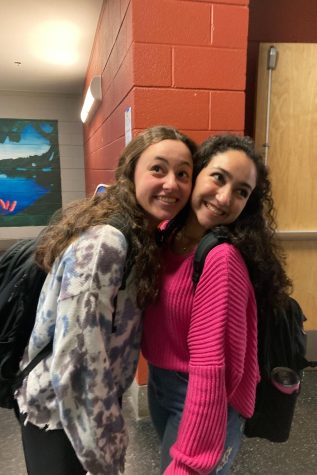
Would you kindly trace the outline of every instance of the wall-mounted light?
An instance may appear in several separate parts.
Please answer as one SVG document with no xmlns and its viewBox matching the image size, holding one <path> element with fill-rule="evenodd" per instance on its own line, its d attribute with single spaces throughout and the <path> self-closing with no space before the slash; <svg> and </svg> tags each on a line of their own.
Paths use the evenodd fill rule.
<svg viewBox="0 0 317 475">
<path fill-rule="evenodd" d="M 101 76 L 94 76 L 91 81 L 88 89 L 86 93 L 85 99 L 83 104 L 80 117 L 83 123 L 87 122 L 92 116 L 97 107 L 102 99 Z"/>
</svg>

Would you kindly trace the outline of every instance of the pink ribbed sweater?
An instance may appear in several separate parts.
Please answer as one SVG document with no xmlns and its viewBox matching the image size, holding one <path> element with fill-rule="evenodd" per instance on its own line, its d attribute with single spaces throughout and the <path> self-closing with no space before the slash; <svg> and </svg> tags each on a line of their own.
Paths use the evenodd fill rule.
<svg viewBox="0 0 317 475">
<path fill-rule="evenodd" d="M 155 366 L 166 369 L 189 372 L 189 380 L 184 410 L 177 439 L 171 450 L 173 460 L 164 473 L 166 475 L 208 474 L 220 460 L 223 450 L 226 433 L 227 407 L 229 403 L 245 417 L 251 417 L 254 409 L 256 386 L 259 380 L 259 373 L 257 361 L 257 319 L 255 297 L 245 264 L 240 254 L 232 245 L 223 244 L 213 249 L 207 256 L 203 272 L 194 292 L 192 284 L 192 269 L 194 252 L 184 256 L 177 255 L 166 249 L 164 255 L 164 273 L 161 284 L 159 301 L 148 308 L 145 314 L 142 350 L 146 359 Z"/>
</svg>

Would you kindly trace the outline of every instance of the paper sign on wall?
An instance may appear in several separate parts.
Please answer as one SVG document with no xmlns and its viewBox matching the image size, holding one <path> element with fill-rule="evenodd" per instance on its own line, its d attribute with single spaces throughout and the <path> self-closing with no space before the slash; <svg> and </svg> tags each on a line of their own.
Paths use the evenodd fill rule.
<svg viewBox="0 0 317 475">
<path fill-rule="evenodd" d="M 125 109 L 125 145 L 127 145 L 132 139 L 132 129 L 131 110 L 131 106 Z"/>
</svg>

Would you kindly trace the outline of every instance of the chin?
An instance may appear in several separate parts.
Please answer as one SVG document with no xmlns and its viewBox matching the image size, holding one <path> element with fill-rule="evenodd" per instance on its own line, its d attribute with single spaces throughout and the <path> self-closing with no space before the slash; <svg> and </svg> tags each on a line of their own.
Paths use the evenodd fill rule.
<svg viewBox="0 0 317 475">
<path fill-rule="evenodd" d="M 218 223 L 213 222 L 209 219 L 207 219 L 203 217 L 199 218 L 198 216 L 198 222 L 201 227 L 205 230 L 207 231 L 215 227 Z"/>
<path fill-rule="evenodd" d="M 158 214 L 154 216 L 155 215 L 150 215 L 148 218 L 148 219 L 152 226 L 156 227 L 157 226 L 164 221 L 168 221 L 174 218 L 175 214 L 163 213 L 159 214 L 158 216 Z"/>
<path fill-rule="evenodd" d="M 158 213 L 158 214 L 160 221 L 165 220 L 170 220 L 174 218 L 180 211 L 180 208 L 179 210 L 167 211 L 163 211 L 160 213 Z"/>
</svg>

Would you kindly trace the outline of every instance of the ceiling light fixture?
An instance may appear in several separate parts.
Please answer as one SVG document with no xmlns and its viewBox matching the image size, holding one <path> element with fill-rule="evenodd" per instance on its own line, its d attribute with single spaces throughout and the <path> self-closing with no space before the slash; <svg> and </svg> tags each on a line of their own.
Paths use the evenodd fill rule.
<svg viewBox="0 0 317 475">
<path fill-rule="evenodd" d="M 94 76 L 91 81 L 88 89 L 86 93 L 80 116 L 83 123 L 87 122 L 91 119 L 93 114 L 100 103 L 102 99 L 101 76 Z"/>
</svg>

